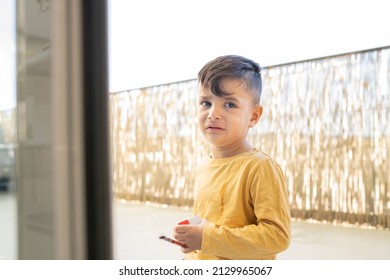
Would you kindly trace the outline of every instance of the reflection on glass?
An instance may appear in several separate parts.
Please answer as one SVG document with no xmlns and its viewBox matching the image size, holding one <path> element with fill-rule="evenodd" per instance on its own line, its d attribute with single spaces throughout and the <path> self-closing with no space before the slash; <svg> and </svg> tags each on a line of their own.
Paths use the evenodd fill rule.
<svg viewBox="0 0 390 280">
<path fill-rule="evenodd" d="M 16 94 L 15 61 L 16 57 L 15 50 L 15 5 L 13 0 L 0 1 L 0 10 L 2 14 L 2 20 L 0 26 L 0 230 L 0 259 L 17 259 L 17 245 L 16 208 L 15 185 L 14 175 L 15 153 L 15 106 Z"/>
<path fill-rule="evenodd" d="M 18 203 L 18 259 L 53 259 L 53 252 L 52 190 L 51 185 L 52 176 L 51 163 L 51 125 L 50 62 L 50 1 L 40 1 L 18 0 L 17 5 L 17 64 L 18 68 L 17 77 L 17 127 L 16 171 Z"/>
</svg>

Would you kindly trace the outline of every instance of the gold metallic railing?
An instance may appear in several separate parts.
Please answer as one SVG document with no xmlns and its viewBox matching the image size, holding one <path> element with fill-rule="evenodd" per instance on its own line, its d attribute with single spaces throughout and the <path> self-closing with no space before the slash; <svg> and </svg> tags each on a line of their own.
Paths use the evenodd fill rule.
<svg viewBox="0 0 390 280">
<path fill-rule="evenodd" d="M 250 131 L 250 142 L 270 155 L 279 162 L 286 175 L 292 216 L 301 219 L 311 219 L 390 228 L 390 48 L 373 50 L 265 68 L 263 72 L 264 88 L 262 102 L 264 113 L 258 125 Z M 113 188 L 117 198 L 191 207 L 193 198 L 193 171 L 198 162 L 208 154 L 208 149 L 196 127 L 196 110 L 197 80 L 190 80 L 171 84 L 110 94 L 113 168 Z"/>
</svg>

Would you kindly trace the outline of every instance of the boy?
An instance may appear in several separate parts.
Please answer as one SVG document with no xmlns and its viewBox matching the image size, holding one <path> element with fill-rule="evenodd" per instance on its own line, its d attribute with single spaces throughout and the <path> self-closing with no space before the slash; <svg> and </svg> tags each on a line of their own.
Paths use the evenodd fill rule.
<svg viewBox="0 0 390 280">
<path fill-rule="evenodd" d="M 210 145 L 211 155 L 204 165 L 199 168 L 195 184 L 194 214 L 202 217 L 202 223 L 198 225 L 179 225 L 174 228 L 174 238 L 188 246 L 181 251 L 186 253 L 185 259 L 276 259 L 276 254 L 288 248 L 290 241 L 290 217 L 287 191 L 283 174 L 279 166 L 267 155 L 254 149 L 246 139 L 249 128 L 254 127 L 262 116 L 262 108 L 260 104 L 262 84 L 259 64 L 241 56 L 229 55 L 216 58 L 205 65 L 198 74 L 199 84 L 198 124 L 202 133 Z"/>
</svg>

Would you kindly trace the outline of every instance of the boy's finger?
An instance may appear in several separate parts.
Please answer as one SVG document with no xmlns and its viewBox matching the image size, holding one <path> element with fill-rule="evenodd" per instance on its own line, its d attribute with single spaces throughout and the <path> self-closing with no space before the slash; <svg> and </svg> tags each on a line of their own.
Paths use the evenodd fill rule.
<svg viewBox="0 0 390 280">
<path fill-rule="evenodd" d="M 181 241 L 185 240 L 184 239 L 184 238 L 183 234 L 178 233 L 174 233 L 173 236 L 176 240 Z"/>
<path fill-rule="evenodd" d="M 179 225 L 174 227 L 174 231 L 178 233 L 186 233 L 191 226 L 185 225 Z"/>
<path fill-rule="evenodd" d="M 182 246 L 181 251 L 184 253 L 189 253 L 193 251 L 193 250 L 189 248 L 190 247 L 184 248 Z"/>
</svg>

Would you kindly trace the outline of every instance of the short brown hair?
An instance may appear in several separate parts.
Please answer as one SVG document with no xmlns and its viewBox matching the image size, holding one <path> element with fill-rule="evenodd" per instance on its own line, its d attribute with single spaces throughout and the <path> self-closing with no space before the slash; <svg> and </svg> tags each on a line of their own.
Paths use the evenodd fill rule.
<svg viewBox="0 0 390 280">
<path fill-rule="evenodd" d="M 218 57 L 204 65 L 204 67 L 198 72 L 198 80 L 201 86 L 206 87 L 210 87 L 213 94 L 220 97 L 228 94 L 221 89 L 221 80 L 224 78 L 236 78 L 242 80 L 253 93 L 254 102 L 259 105 L 261 98 L 262 86 L 261 69 L 258 63 L 244 57 L 236 55 L 227 55 Z"/>
</svg>

